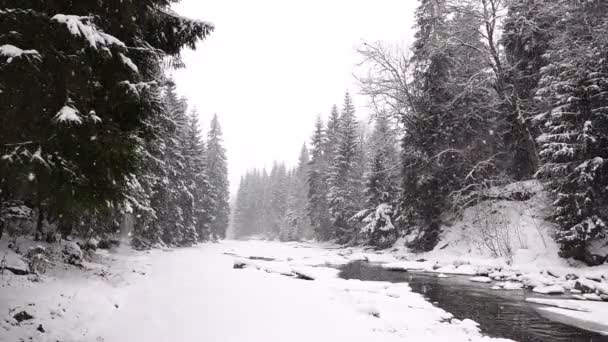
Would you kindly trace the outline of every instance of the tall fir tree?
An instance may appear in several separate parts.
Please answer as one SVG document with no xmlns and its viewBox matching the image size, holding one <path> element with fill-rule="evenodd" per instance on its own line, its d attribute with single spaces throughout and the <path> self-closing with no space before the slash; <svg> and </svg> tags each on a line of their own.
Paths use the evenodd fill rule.
<svg viewBox="0 0 608 342">
<path fill-rule="evenodd" d="M 311 224 L 314 228 L 317 237 L 323 240 L 328 240 L 331 236 L 331 222 L 329 216 L 329 209 L 327 199 L 327 170 L 328 162 L 326 148 L 327 145 L 326 134 L 322 120 L 319 116 L 315 124 L 315 129 L 311 141 L 311 148 L 312 148 L 310 160 L 308 167 L 308 194 L 307 213 Z"/>
<path fill-rule="evenodd" d="M 536 95 L 539 100 L 549 107 L 536 118 L 542 125 L 544 132 L 538 139 L 542 164 L 538 173 L 540 177 L 547 179 L 555 195 L 554 218 L 560 227 L 557 239 L 561 244 L 563 256 L 585 259 L 588 245 L 593 240 L 606 234 L 608 217 L 605 209 L 608 202 L 608 106 L 608 43 L 605 38 L 608 34 L 608 25 L 604 15 L 608 9 L 608 5 L 601 1 L 575 2 L 563 0 L 551 8 L 562 16 L 556 27 L 556 33 L 546 54 L 547 64 L 541 71 L 541 77 Z"/>
<path fill-rule="evenodd" d="M 329 210 L 334 230 L 333 235 L 337 238 L 343 241 L 349 240 L 355 237 L 356 233 L 354 225 L 351 219 L 358 211 L 356 204 L 360 197 L 357 191 L 360 187 L 361 179 L 357 177 L 357 172 L 356 164 L 360 147 L 358 136 L 358 125 L 355 115 L 355 109 L 348 91 L 345 96 L 343 108 L 340 118 L 338 136 L 334 159 L 330 161 L 328 184 L 329 184 L 329 191 L 327 196 L 329 205 Z"/>
<path fill-rule="evenodd" d="M 398 155 L 396 149 L 396 140 L 388 120 L 385 116 L 378 116 L 376 122 L 370 144 L 372 157 L 369 162 L 369 170 L 366 177 L 364 210 L 357 215 L 366 224 L 361 230 L 369 236 L 368 243 L 381 247 L 387 247 L 396 241 L 398 236 L 397 221 L 400 190 L 398 186 Z"/>
<path fill-rule="evenodd" d="M 218 116 L 214 115 L 210 125 L 210 129 L 207 141 L 207 167 L 213 206 L 211 210 L 213 217 L 210 227 L 213 238 L 225 238 L 229 222 L 230 212 L 229 196 L 230 198 L 226 152 L 223 143 L 223 136 Z"/>
</svg>

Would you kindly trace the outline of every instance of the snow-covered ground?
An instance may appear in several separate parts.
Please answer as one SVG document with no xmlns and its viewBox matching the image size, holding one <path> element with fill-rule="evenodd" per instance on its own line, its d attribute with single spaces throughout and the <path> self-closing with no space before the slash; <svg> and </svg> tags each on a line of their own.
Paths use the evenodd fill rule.
<svg viewBox="0 0 608 342">
<path fill-rule="evenodd" d="M 194 248 L 145 252 L 121 251 L 96 255 L 97 263 L 87 263 L 88 272 L 62 266 L 53 270 L 39 282 L 32 282 L 25 277 L 6 273 L 1 276 L 0 305 L 0 341 L 30 340 L 35 341 L 333 341 L 387 341 L 418 340 L 482 341 L 491 339 L 482 335 L 474 322 L 458 320 L 411 291 L 408 285 L 339 279 L 334 269 L 316 266 L 328 263 L 340 263 L 366 256 L 353 254 L 348 257 L 340 256 L 343 250 L 329 249 L 307 244 L 285 244 L 257 241 L 241 242 L 228 241 L 216 244 L 205 244 Z M 18 324 L 12 316 L 24 310 L 33 317 Z"/>
</svg>

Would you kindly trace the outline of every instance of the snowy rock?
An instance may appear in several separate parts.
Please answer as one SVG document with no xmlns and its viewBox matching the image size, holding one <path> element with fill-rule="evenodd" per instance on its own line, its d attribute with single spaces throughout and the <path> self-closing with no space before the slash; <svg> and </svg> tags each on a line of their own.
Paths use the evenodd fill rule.
<svg viewBox="0 0 608 342">
<path fill-rule="evenodd" d="M 557 294 L 561 294 L 565 293 L 565 288 L 559 285 L 554 285 L 552 286 L 546 286 L 534 287 L 533 292 L 544 294 L 548 294 L 552 295 Z"/>
<path fill-rule="evenodd" d="M 419 270 L 417 271 L 425 270 L 433 266 L 426 262 L 399 261 L 401 262 L 398 262 L 383 264 L 382 267 L 383 268 L 390 271 L 399 271 L 406 272 L 409 270 Z"/>
<path fill-rule="evenodd" d="M 470 278 L 470 281 L 482 283 L 491 283 L 492 281 L 492 279 L 488 277 L 483 276 L 480 276 L 476 277 Z"/>
<path fill-rule="evenodd" d="M 590 280 L 581 278 L 576 281 L 574 288 L 580 291 L 583 293 L 593 293 L 596 291 L 597 287 L 597 282 Z"/>
<path fill-rule="evenodd" d="M 566 280 L 577 280 L 579 278 L 576 274 L 570 273 L 571 274 L 567 274 L 565 277 Z"/>
<path fill-rule="evenodd" d="M 497 284 L 498 287 L 505 290 L 519 290 L 523 288 L 523 284 L 517 282 L 513 282 L 509 281 L 510 282 L 506 282 Z"/>
<path fill-rule="evenodd" d="M 602 301 L 602 299 L 599 295 L 592 293 L 586 293 L 582 295 L 585 299 L 595 301 Z"/>
<path fill-rule="evenodd" d="M 588 271 L 586 272 L 584 272 L 582 276 L 587 279 L 592 280 L 597 282 L 601 282 L 603 281 L 605 276 L 603 271 Z"/>
<path fill-rule="evenodd" d="M 21 311 L 14 315 L 13 316 L 13 317 L 16 321 L 20 323 L 23 321 L 30 320 L 34 318 L 34 317 L 24 310 L 25 311 Z"/>
<path fill-rule="evenodd" d="M 81 266 L 83 261 L 83 253 L 80 247 L 76 242 L 70 241 L 63 241 L 63 247 L 62 252 L 65 262 L 72 265 Z"/>
<path fill-rule="evenodd" d="M 581 294 L 582 292 L 583 291 L 573 288 L 569 290 L 571 291 L 570 292 L 574 294 Z"/>
<path fill-rule="evenodd" d="M 0 251 L 0 269 L 5 269 L 17 275 L 27 275 L 29 272 L 29 268 L 26 262 L 22 258 L 22 257 L 13 251 L 9 249 L 5 251 Z"/>
<path fill-rule="evenodd" d="M 380 312 L 377 307 L 376 307 L 372 305 L 367 305 L 365 306 L 361 306 L 357 309 L 361 312 L 368 315 L 378 318 L 380 318 Z"/>
<path fill-rule="evenodd" d="M 521 276 L 520 279 L 526 288 L 533 288 L 546 286 L 550 286 L 555 284 L 555 278 L 550 277 L 537 273 L 526 274 Z"/>
<path fill-rule="evenodd" d="M 571 296 L 573 299 L 580 300 L 586 300 L 586 298 L 581 295 L 575 294 Z"/>
<path fill-rule="evenodd" d="M 465 265 L 461 265 L 456 268 L 455 273 L 455 274 L 468 275 L 478 275 L 479 273 L 478 267 L 471 265 L 467 264 Z"/>
<path fill-rule="evenodd" d="M 449 277 L 445 274 L 441 273 L 436 276 L 439 278 L 447 278 Z"/>
</svg>

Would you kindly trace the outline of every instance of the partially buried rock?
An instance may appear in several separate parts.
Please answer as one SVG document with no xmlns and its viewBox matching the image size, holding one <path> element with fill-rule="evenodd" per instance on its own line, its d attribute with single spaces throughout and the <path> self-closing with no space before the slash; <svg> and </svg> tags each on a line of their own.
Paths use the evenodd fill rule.
<svg viewBox="0 0 608 342">
<path fill-rule="evenodd" d="M 247 265 L 247 263 L 242 261 L 237 261 L 236 259 L 233 263 L 233 268 L 236 269 L 242 269 L 246 267 Z"/>
<path fill-rule="evenodd" d="M 77 266 L 82 266 L 83 258 L 83 253 L 79 245 L 72 241 L 65 241 L 63 244 L 63 248 L 62 252 L 66 263 Z"/>
<path fill-rule="evenodd" d="M 575 289 L 580 291 L 583 293 L 594 293 L 597 287 L 596 285 L 597 283 L 591 280 L 579 278 L 576 282 L 574 287 Z"/>
<path fill-rule="evenodd" d="M 16 321 L 20 323 L 23 321 L 29 320 L 34 318 L 34 317 L 25 311 L 21 311 L 13 316 L 13 317 Z"/>
<path fill-rule="evenodd" d="M 38 328 L 37 326 L 37 331 L 42 332 L 40 333 L 45 333 L 45 330 L 41 324 L 39 324 Z"/>
<path fill-rule="evenodd" d="M 561 294 L 565 293 L 565 291 L 564 287 L 558 285 L 555 285 L 551 286 L 546 286 L 534 287 L 533 292 L 552 295 Z"/>
<path fill-rule="evenodd" d="M 16 253 L 11 250 L 7 250 L 4 254 L 0 254 L 0 270 L 4 269 L 16 275 L 25 275 L 29 274 L 29 269 L 27 264 L 20 255 Z"/>
<path fill-rule="evenodd" d="M 602 301 L 602 299 L 599 295 L 592 293 L 587 293 L 582 295 L 585 299 L 595 301 Z"/>
<path fill-rule="evenodd" d="M 470 278 L 470 281 L 481 283 L 491 283 L 492 281 L 492 279 L 488 277 L 483 276 L 480 276 L 476 277 Z"/>
<path fill-rule="evenodd" d="M 294 271 L 294 273 L 296 276 L 296 278 L 306 280 L 315 280 L 313 276 L 305 273 L 306 272 L 298 271 Z"/>
</svg>

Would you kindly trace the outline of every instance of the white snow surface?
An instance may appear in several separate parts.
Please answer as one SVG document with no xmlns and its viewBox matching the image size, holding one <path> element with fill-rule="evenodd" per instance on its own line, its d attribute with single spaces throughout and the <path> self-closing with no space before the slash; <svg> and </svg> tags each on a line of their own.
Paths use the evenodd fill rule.
<svg viewBox="0 0 608 342">
<path fill-rule="evenodd" d="M 17 324 L 10 316 L 0 317 L 0 336 L 8 341 L 24 340 L 41 341 L 225 341 L 363 341 L 484 341 L 497 340 L 482 335 L 476 323 L 469 320 L 456 320 L 450 314 L 426 301 L 421 295 L 412 292 L 407 284 L 397 284 L 338 279 L 335 269 L 306 265 L 313 258 L 335 258 L 342 250 L 330 250 L 307 244 L 284 244 L 272 242 L 243 242 L 228 241 L 215 244 L 204 244 L 194 248 L 140 252 L 125 250 L 110 253 L 101 251 L 94 254 L 95 263 L 85 263 L 86 271 L 61 268 L 43 277 L 41 282 L 30 282 L 23 276 L 4 275 L 1 279 L 0 316 L 23 309 L 33 315 L 34 319 Z M 305 273 L 316 280 L 311 281 L 281 274 L 287 270 Z M 234 260 L 249 263 L 247 268 L 233 269 Z M 35 331 L 41 323 L 46 333 Z M 276 261 L 266 261 L 259 258 L 272 258 Z"/>
</svg>

